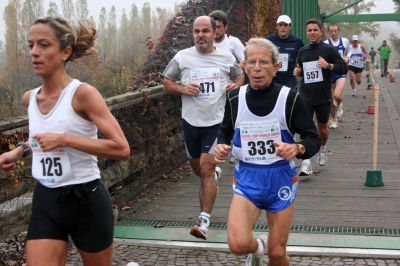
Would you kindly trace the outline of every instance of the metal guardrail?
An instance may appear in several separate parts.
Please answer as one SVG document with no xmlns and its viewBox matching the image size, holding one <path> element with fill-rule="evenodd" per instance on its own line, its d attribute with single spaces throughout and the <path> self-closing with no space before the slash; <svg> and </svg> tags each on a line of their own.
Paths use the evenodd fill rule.
<svg viewBox="0 0 400 266">
<path fill-rule="evenodd" d="M 139 103 L 144 101 L 145 97 L 151 98 L 155 98 L 164 95 L 163 86 L 159 85 L 154 87 L 141 89 L 137 91 L 125 93 L 125 94 L 115 96 L 104 99 L 110 111 L 116 110 L 127 106 Z M 7 130 L 12 130 L 23 127 L 28 125 L 28 117 L 26 114 L 25 116 L 21 116 L 10 119 L 4 118 L 2 122 L 0 122 L 0 132 L 9 131 Z"/>
</svg>

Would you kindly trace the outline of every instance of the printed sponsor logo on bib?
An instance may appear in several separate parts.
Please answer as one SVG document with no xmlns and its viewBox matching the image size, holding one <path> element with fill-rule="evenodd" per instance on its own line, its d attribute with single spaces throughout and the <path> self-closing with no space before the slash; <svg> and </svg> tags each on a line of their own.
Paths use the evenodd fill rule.
<svg viewBox="0 0 400 266">
<path fill-rule="evenodd" d="M 307 62 L 303 63 L 304 81 L 304 83 L 312 83 L 319 82 L 323 81 L 322 69 L 318 66 L 318 61 L 309 61 L 311 62 Z"/>
<path fill-rule="evenodd" d="M 240 134 L 242 146 L 242 153 L 244 162 L 267 161 L 270 159 L 274 159 L 278 157 L 276 154 L 276 148 L 273 144 L 273 142 L 281 142 L 281 134 L 280 127 L 278 119 L 272 119 L 274 120 L 260 121 L 242 121 L 240 125 Z"/>
<path fill-rule="evenodd" d="M 278 59 L 279 65 L 280 66 L 278 70 L 279 71 L 286 71 L 288 70 L 289 54 L 285 53 L 280 53 L 279 56 L 279 61 Z"/>
<path fill-rule="evenodd" d="M 207 69 L 199 69 L 191 70 L 191 82 L 199 83 L 200 87 L 199 86 L 200 93 L 196 96 L 197 98 L 212 97 L 221 95 L 220 80 L 220 69 L 218 68 L 211 68 Z"/>
<path fill-rule="evenodd" d="M 354 56 L 354 54 L 351 58 L 351 60 L 350 60 L 352 65 L 356 67 L 361 67 L 359 68 L 363 67 L 363 61 L 362 61 L 360 56 Z"/>
<path fill-rule="evenodd" d="M 50 151 L 44 152 L 40 147 L 40 145 L 36 139 L 30 138 L 30 144 L 32 151 L 32 174 L 38 181 L 44 185 L 54 184 L 70 179 L 72 176 L 72 172 L 68 155 L 64 148 L 60 147 Z"/>
</svg>

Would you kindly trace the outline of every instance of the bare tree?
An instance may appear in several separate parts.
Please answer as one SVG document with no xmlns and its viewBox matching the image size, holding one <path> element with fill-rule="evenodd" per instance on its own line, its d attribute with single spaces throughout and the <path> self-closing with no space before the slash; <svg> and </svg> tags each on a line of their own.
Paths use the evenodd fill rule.
<svg viewBox="0 0 400 266">
<path fill-rule="evenodd" d="M 61 6 L 63 14 L 64 17 L 70 21 L 71 25 L 75 25 L 75 19 L 74 6 L 72 0 L 61 0 Z"/>
<path fill-rule="evenodd" d="M 108 53 L 110 51 L 107 51 L 107 29 L 108 19 L 106 9 L 103 7 L 101 10 L 101 12 L 99 18 L 99 35 L 100 45 L 99 50 L 100 48 L 100 54 L 103 59 L 105 59 L 109 56 Z"/>
<path fill-rule="evenodd" d="M 87 5 L 87 0 L 77 0 L 76 5 L 76 10 L 77 20 L 84 24 L 86 24 L 88 17 L 89 13 Z"/>
<path fill-rule="evenodd" d="M 117 47 L 116 42 L 117 38 L 117 28 L 116 9 L 113 5 L 108 15 L 108 19 L 107 36 L 108 48 L 110 52 L 110 56 L 115 60 L 116 59 Z"/>
<path fill-rule="evenodd" d="M 57 4 L 54 2 L 50 1 L 49 6 L 49 8 L 47 12 L 47 16 L 56 17 L 60 16 L 60 13 L 59 13 Z"/>
</svg>

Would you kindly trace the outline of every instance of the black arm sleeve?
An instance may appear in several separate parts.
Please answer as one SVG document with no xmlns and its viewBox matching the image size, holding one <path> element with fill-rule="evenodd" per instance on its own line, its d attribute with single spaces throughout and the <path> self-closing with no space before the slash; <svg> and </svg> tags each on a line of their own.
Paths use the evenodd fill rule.
<svg viewBox="0 0 400 266">
<path fill-rule="evenodd" d="M 238 105 L 238 98 L 239 88 L 238 88 L 228 92 L 226 100 L 224 117 L 219 129 L 217 143 L 220 144 L 225 144 L 230 145 L 231 142 L 233 137 L 235 124 L 235 119 L 237 115 Z"/>
<path fill-rule="evenodd" d="M 317 129 L 309 113 L 304 105 L 303 100 L 299 94 L 294 91 L 291 91 L 288 97 L 286 107 L 286 121 L 288 121 L 288 126 L 292 133 L 298 133 L 302 141 L 300 143 L 305 147 L 306 151 L 302 156 L 297 156 L 297 158 L 302 159 L 308 159 L 315 155 L 319 151 L 321 143 L 318 133 Z"/>
</svg>

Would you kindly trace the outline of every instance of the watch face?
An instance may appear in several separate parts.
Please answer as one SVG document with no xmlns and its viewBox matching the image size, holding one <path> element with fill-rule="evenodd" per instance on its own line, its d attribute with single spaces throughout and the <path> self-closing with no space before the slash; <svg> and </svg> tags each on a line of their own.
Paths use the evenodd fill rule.
<svg viewBox="0 0 400 266">
<path fill-rule="evenodd" d="M 300 152 L 300 153 L 304 153 L 305 151 L 305 147 L 303 145 L 299 144 L 298 143 L 298 148 Z"/>
</svg>

